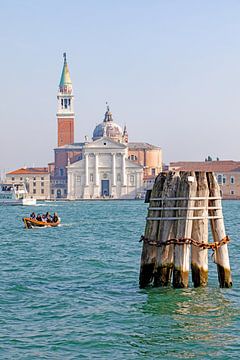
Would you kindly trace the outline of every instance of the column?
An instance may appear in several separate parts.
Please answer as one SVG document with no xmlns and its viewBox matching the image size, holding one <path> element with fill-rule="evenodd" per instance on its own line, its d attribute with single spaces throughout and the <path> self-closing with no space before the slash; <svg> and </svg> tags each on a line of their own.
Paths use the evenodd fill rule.
<svg viewBox="0 0 240 360">
<path fill-rule="evenodd" d="M 112 186 L 116 186 L 116 154 L 114 153 L 112 153 Z"/>
<path fill-rule="evenodd" d="M 122 185 L 124 186 L 128 185 L 126 183 L 126 165 L 125 158 L 125 154 L 122 154 Z"/>
<path fill-rule="evenodd" d="M 85 154 L 85 186 L 88 186 L 89 184 L 88 177 L 89 179 L 88 170 L 88 154 Z"/>
<path fill-rule="evenodd" d="M 72 171 L 71 173 L 68 169 L 68 179 L 67 188 L 68 186 L 67 194 L 67 198 L 70 199 L 71 199 L 72 193 L 72 175 L 73 177 Z"/>
<path fill-rule="evenodd" d="M 95 185 L 98 186 L 99 186 L 99 179 L 98 164 L 98 154 L 95 154 Z"/>
</svg>

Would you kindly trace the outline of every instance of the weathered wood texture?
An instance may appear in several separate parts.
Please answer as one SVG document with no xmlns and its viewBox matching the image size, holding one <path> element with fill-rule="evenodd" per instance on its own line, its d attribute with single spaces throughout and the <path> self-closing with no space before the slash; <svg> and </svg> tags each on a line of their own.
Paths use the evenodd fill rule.
<svg viewBox="0 0 240 360">
<path fill-rule="evenodd" d="M 154 275 L 154 286 L 167 286 L 171 284 L 171 280 L 174 262 L 173 263 L 174 258 L 173 253 L 174 245 L 168 245 L 170 246 L 157 247 L 157 254 L 155 270 Z M 180 180 L 179 173 L 169 172 L 163 187 L 162 195 L 164 199 L 162 202 L 162 208 L 174 208 L 177 200 L 171 200 L 167 198 L 175 198 Z M 158 241 L 163 243 L 172 238 L 175 238 L 176 234 L 176 221 L 172 220 L 167 221 L 160 221 L 157 237 Z M 176 211 L 172 209 L 168 210 L 162 209 L 162 217 L 174 217 Z"/>
<path fill-rule="evenodd" d="M 218 274 L 218 278 L 220 287 L 227 287 L 227 288 L 232 286 L 232 280 L 230 266 L 227 243 L 215 250 L 214 260 L 217 265 Z M 214 241 L 217 242 L 222 240 L 226 236 L 221 205 L 221 200 L 209 200 L 209 206 L 215 206 L 221 208 L 216 210 L 209 210 L 209 215 L 214 215 L 220 217 L 219 219 L 211 219 L 211 227 Z M 215 177 L 213 173 L 207 173 L 208 184 L 210 197 L 220 197 L 221 195 L 219 186 Z"/>
<path fill-rule="evenodd" d="M 139 284 L 141 288 L 151 285 L 158 286 L 166 286 L 170 285 L 172 277 L 173 287 L 178 288 L 183 288 L 188 286 L 188 282 L 190 261 L 190 244 L 176 244 L 181 240 L 186 242 L 190 238 L 200 243 L 208 243 L 208 217 L 211 221 L 211 226 L 214 242 L 220 242 L 226 236 L 222 213 L 220 188 L 213 173 L 197 172 L 170 172 L 168 173 L 160 173 L 155 181 L 151 196 L 145 230 L 140 269 Z M 195 287 L 207 285 L 208 277 L 208 250 L 197 246 L 192 245 L 191 260 L 192 280 Z M 221 287 L 228 287 L 232 286 L 232 280 L 227 245 L 225 244 L 215 250 L 214 257 L 217 266 L 219 282 Z M 165 243 L 172 239 L 166 246 L 159 246 Z"/>
<path fill-rule="evenodd" d="M 154 276 L 156 258 L 157 254 L 157 250 L 156 246 L 152 246 L 146 243 L 143 243 L 140 272 L 139 283 L 140 288 L 143 288 L 147 286 L 152 283 Z M 159 221 L 147 220 L 145 230 L 145 237 L 155 241 L 158 233 Z M 158 198 L 162 196 L 163 187 L 167 174 L 165 173 L 160 173 L 156 179 L 152 192 L 151 196 L 152 198 L 156 197 Z M 148 217 L 160 216 L 162 210 L 158 211 L 148 210 Z M 162 201 L 150 201 L 150 207 L 154 206 L 161 207 Z"/>
<path fill-rule="evenodd" d="M 177 192 L 177 197 L 185 197 L 186 200 L 177 201 L 177 206 L 182 206 L 184 209 L 176 211 L 177 217 L 185 217 L 185 219 L 177 221 L 176 238 L 190 238 L 192 231 L 192 220 L 188 220 L 188 218 L 193 216 L 193 210 L 188 209 L 194 206 L 194 200 L 189 200 L 189 198 L 196 196 L 196 191 L 197 189 L 195 173 L 193 172 L 186 172 L 184 173 L 180 173 L 180 178 L 181 178 Z M 178 288 L 188 287 L 189 266 L 190 260 L 190 245 L 180 245 L 182 246 L 176 245 L 174 247 L 174 261 L 173 282 L 173 287 Z"/>
<path fill-rule="evenodd" d="M 199 219 L 193 220 L 192 231 L 192 237 L 193 239 L 203 243 L 208 243 L 208 201 L 209 191 L 208 186 L 207 177 L 205 172 L 196 172 L 197 188 L 196 196 L 204 199 L 195 201 L 195 207 L 199 207 L 200 209 L 194 211 L 194 217 L 203 217 L 203 219 Z M 195 287 L 202 286 L 206 286 L 208 281 L 208 250 L 204 248 L 204 250 L 192 245 L 191 250 L 191 260 L 192 280 Z"/>
</svg>

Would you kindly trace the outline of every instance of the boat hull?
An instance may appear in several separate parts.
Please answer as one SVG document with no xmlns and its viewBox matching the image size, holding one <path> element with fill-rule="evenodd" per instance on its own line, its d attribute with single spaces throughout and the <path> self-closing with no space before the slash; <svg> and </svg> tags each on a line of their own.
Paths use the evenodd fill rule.
<svg viewBox="0 0 240 360">
<path fill-rule="evenodd" d="M 39 221 L 34 219 L 28 218 L 24 218 L 22 219 L 26 228 L 28 229 L 36 227 L 55 227 L 59 226 L 60 222 L 61 221 L 55 222 L 51 222 L 51 223 Z"/>
</svg>

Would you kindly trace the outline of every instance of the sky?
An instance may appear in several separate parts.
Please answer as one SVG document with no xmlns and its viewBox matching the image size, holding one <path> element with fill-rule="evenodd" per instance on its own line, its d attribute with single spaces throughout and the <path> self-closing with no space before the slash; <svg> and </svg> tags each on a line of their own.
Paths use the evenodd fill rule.
<svg viewBox="0 0 240 360">
<path fill-rule="evenodd" d="M 57 143 L 57 92 L 63 64 L 62 53 L 66 52 L 75 98 L 75 142 L 81 142 L 86 134 L 91 138 L 95 126 L 103 120 L 107 100 L 115 121 L 122 126 L 127 125 L 130 141 L 143 141 L 162 147 L 164 162 L 186 160 L 204 160 L 209 154 L 213 158 L 240 160 L 239 145 L 240 121 L 240 0 L 222 0 L 123 0 L 119 1 L 105 0 L 73 0 L 69 1 L 49 0 L 2 0 L 0 14 L 0 45 L 1 53 L 0 80 L 0 173 L 24 166 L 45 166 L 55 158 L 53 150 Z"/>
</svg>

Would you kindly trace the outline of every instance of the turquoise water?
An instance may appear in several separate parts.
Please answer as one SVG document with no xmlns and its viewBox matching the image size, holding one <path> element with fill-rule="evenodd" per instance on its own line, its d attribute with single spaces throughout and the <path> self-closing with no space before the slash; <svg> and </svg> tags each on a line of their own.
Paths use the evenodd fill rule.
<svg viewBox="0 0 240 360">
<path fill-rule="evenodd" d="M 224 210 L 226 229 L 232 240 L 229 246 L 234 285 L 233 289 L 218 289 L 215 265 L 210 261 L 210 273 L 209 286 L 204 289 L 189 288 L 185 290 L 163 289 L 151 289 L 139 290 L 138 285 L 139 265 L 142 245 L 137 242 L 144 230 L 146 211 L 147 206 L 140 201 L 98 202 L 46 203 L 34 209 L 26 207 L 0 207 L 0 261 L 1 265 L 0 288 L 0 359 L 7 359 L 238 359 L 240 355 L 240 294 L 239 257 L 240 201 L 224 202 Z M 56 211 L 60 214 L 63 226 L 54 229 L 49 228 L 25 230 L 21 221 L 22 216 L 28 215 L 33 209 L 37 212 Z"/>
</svg>

